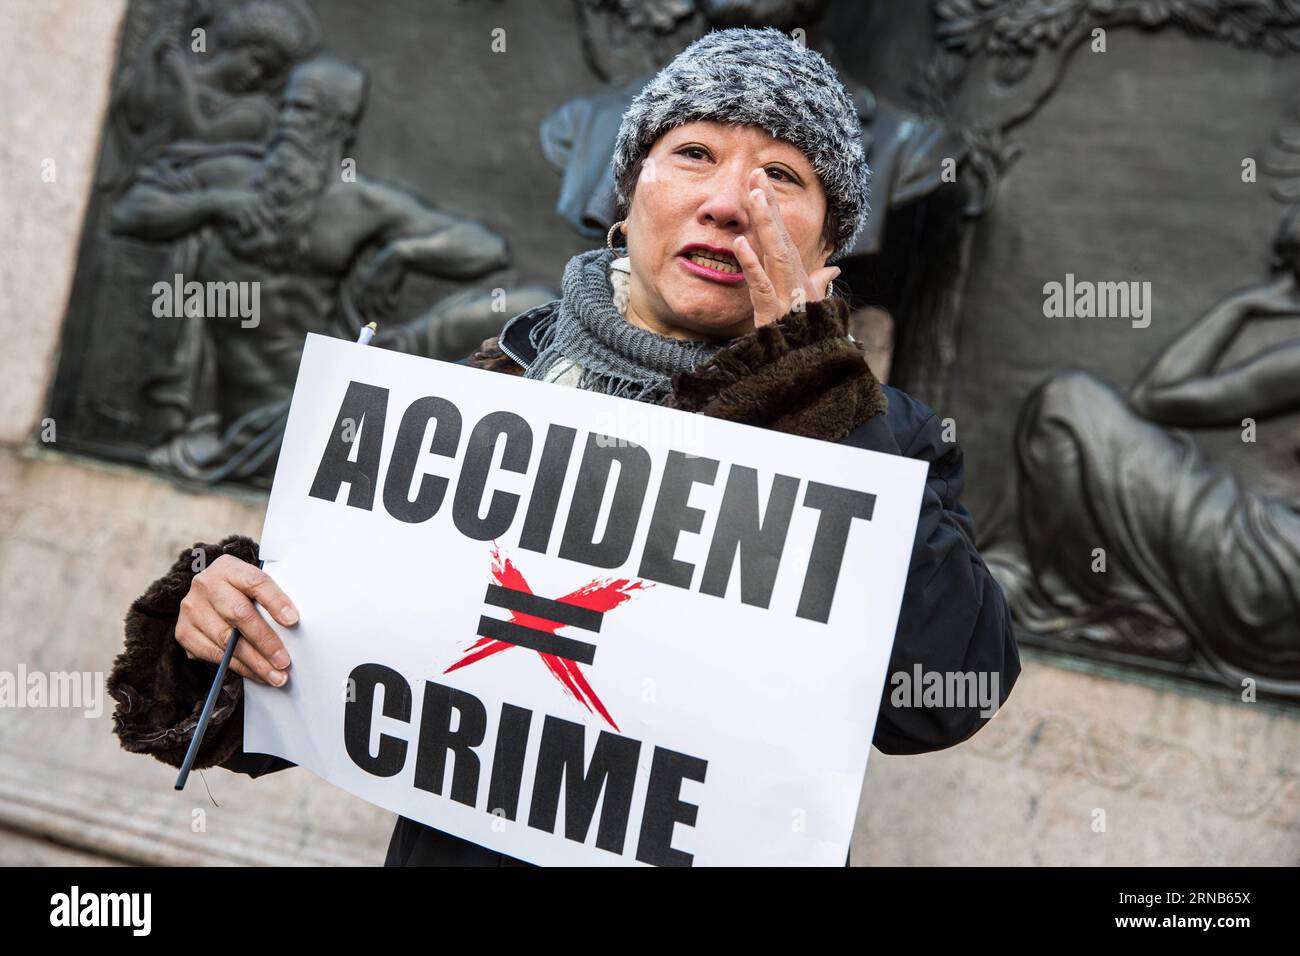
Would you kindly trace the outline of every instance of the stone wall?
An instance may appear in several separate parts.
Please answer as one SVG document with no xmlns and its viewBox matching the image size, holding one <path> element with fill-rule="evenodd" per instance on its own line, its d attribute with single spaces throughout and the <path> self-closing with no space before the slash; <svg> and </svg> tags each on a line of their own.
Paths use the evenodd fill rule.
<svg viewBox="0 0 1300 956">
<path fill-rule="evenodd" d="M 257 536 L 266 504 L 256 495 L 187 492 L 135 469 L 107 465 L 59 452 L 58 441 L 39 441 L 102 123 L 118 30 L 126 0 L 36 0 L 0 4 L 0 59 L 9 64 L 0 102 L 10 132 L 0 142 L 0 219 L 11 227 L 0 265 L 0 333 L 11 345 L 0 356 L 0 560 L 0 670 L 107 672 L 121 641 L 121 620 L 131 600 L 190 544 L 236 531 Z M 1027 656 L 1023 675 L 1004 711 L 975 739 L 950 751 L 916 757 L 872 755 L 852 853 L 858 864 L 1300 864 L 1300 721 L 1282 710 L 1190 690 L 1062 667 L 1046 659 Z M 374 864 L 382 861 L 393 817 L 296 769 L 256 781 L 219 771 L 194 777 L 184 793 L 173 791 L 174 770 L 117 748 L 108 708 L 95 718 L 68 709 L 0 709 L 0 863 L 114 861 L 169 864 Z M 55 182 L 42 182 L 42 162 L 55 160 Z"/>
<path fill-rule="evenodd" d="M 0 5 L 0 55 L 9 66 L 0 109 L 13 131 L 0 142 L 0 220 L 12 225 L 4 256 L 0 256 L 0 335 L 19 346 L 0 351 L 0 512 L 0 670 L 106 672 L 120 647 L 123 617 L 131 601 L 195 540 L 215 540 L 227 533 L 259 534 L 266 503 L 253 495 L 188 493 L 142 472 L 61 454 L 55 442 L 39 441 L 98 146 L 124 0 L 24 0 Z M 60 709 L 0 709 L 0 826 L 102 856 L 143 863 L 381 863 L 393 817 L 295 769 L 259 782 L 220 770 L 193 777 L 183 793 L 173 791 L 174 769 L 118 749 L 108 705 L 98 718 Z M 0 863 L 30 859 L 30 840 L 0 841 Z M 42 162 L 54 159 L 55 182 L 42 182 Z"/>
</svg>

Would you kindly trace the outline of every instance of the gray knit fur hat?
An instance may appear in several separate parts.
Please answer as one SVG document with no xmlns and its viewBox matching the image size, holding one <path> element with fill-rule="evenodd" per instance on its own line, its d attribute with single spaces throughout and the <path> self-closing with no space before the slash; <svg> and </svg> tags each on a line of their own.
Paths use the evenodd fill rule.
<svg viewBox="0 0 1300 956">
<path fill-rule="evenodd" d="M 664 132 L 691 121 L 704 120 L 761 127 L 774 137 L 791 143 L 807 156 L 841 224 L 830 263 L 851 251 L 867 219 L 870 175 L 863 147 L 860 120 L 854 103 L 826 58 L 772 27 L 760 28 L 732 28 L 710 32 L 683 50 L 642 89 L 623 115 L 614 150 L 614 175 L 616 184 Z M 631 199 L 617 188 L 619 205 L 626 210 Z"/>
</svg>

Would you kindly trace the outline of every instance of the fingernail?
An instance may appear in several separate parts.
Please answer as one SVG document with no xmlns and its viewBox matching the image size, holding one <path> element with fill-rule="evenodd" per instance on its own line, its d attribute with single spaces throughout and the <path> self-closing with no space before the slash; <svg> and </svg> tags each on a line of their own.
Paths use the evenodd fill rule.
<svg viewBox="0 0 1300 956">
<path fill-rule="evenodd" d="M 288 667 L 291 661 L 287 651 L 281 649 L 272 656 L 271 662 L 278 668 L 283 669 Z"/>
<path fill-rule="evenodd" d="M 285 606 L 281 611 L 281 620 L 287 627 L 297 623 L 298 619 L 298 615 L 296 609 L 291 606 Z"/>
<path fill-rule="evenodd" d="M 272 670 L 269 675 L 271 683 L 275 686 L 283 686 L 287 680 L 287 675 L 282 671 L 276 670 Z"/>
</svg>

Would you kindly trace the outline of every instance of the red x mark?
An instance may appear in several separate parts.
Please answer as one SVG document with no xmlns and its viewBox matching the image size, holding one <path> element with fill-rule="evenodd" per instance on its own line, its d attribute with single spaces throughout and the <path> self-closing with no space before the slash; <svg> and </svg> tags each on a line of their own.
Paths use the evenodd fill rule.
<svg viewBox="0 0 1300 956">
<path fill-rule="evenodd" d="M 555 600 L 600 612 L 611 610 L 633 596 L 632 592 L 654 586 L 638 580 L 618 579 L 595 579 L 576 590 Z M 569 695 L 577 700 L 590 711 L 594 708 L 617 732 L 618 727 L 589 684 L 576 662 L 539 651 L 539 657 Z M 499 586 L 533 594 L 520 570 L 507 558 L 502 558 L 498 547 L 494 544 L 492 552 L 492 575 Z M 517 645 L 481 636 L 466 651 L 464 656 L 443 672 L 448 673 Z M 509 620 L 513 623 L 554 634 L 564 625 L 536 616 L 512 611 Z"/>
</svg>

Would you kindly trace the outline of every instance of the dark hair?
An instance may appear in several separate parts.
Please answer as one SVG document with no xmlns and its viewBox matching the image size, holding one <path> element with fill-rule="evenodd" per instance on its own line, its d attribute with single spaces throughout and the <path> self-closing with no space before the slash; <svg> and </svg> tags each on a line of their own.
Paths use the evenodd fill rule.
<svg viewBox="0 0 1300 956">
<path fill-rule="evenodd" d="M 615 220 L 621 220 L 627 217 L 646 154 L 643 152 L 629 167 L 617 184 L 619 193 L 628 197 L 627 204 L 619 204 Z M 838 213 L 828 199 L 821 238 L 823 243 L 831 249 L 830 256 L 836 251 L 836 239 L 840 231 L 840 223 Z"/>
</svg>

